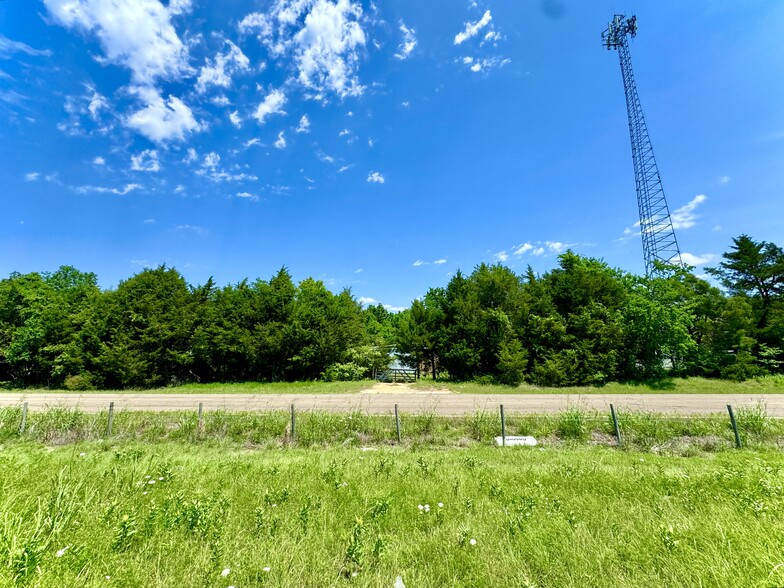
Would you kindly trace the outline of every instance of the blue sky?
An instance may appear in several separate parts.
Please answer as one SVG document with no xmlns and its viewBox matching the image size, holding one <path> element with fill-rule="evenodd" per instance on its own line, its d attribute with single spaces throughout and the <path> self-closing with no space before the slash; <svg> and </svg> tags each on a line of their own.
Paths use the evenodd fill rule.
<svg viewBox="0 0 784 588">
<path fill-rule="evenodd" d="M 485 1 L 236 0 L 4 0 L 0 12 L 0 273 L 49 271 L 66 264 L 97 273 L 102 287 L 112 287 L 147 266 L 173 265 L 194 285 L 213 277 L 220 285 L 271 275 L 285 264 L 297 281 L 313 275 L 336 291 L 348 286 L 357 298 L 402 308 L 430 287 L 444 285 L 457 268 L 470 272 L 477 263 L 500 261 L 518 271 L 548 271 L 567 247 L 637 274 L 644 272 L 624 98 L 617 54 L 601 48 L 600 33 L 615 12 L 638 15 L 639 35 L 630 43 L 638 86 L 682 252 L 699 270 L 714 263 L 740 233 L 784 245 L 784 3 L 774 0 L 690 2 L 541 0 Z"/>
</svg>

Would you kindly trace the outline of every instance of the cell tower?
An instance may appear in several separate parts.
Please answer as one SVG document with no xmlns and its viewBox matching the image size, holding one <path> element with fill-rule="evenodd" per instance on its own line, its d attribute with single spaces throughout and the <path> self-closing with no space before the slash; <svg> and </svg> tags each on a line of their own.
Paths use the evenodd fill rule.
<svg viewBox="0 0 784 588">
<path fill-rule="evenodd" d="M 650 276 L 656 271 L 654 262 L 658 260 L 670 265 L 682 265 L 681 258 L 661 180 L 634 79 L 628 41 L 628 36 L 635 37 L 637 30 L 636 17 L 627 18 L 623 15 L 616 15 L 602 34 L 603 45 L 609 50 L 614 49 L 618 50 L 626 100 L 633 161 L 634 167 L 646 275 Z"/>
</svg>

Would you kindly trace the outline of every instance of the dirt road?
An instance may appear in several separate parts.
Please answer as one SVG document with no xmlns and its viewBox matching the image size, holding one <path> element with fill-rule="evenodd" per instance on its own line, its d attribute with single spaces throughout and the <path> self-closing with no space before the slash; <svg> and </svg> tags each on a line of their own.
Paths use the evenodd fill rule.
<svg viewBox="0 0 784 588">
<path fill-rule="evenodd" d="M 693 414 L 725 412 L 728 403 L 735 408 L 756 406 L 760 402 L 764 404 L 769 416 L 784 417 L 784 395 L 694 394 L 690 395 L 662 394 L 628 395 L 507 394 L 503 395 L 461 394 L 393 388 L 376 388 L 354 394 L 207 394 L 147 393 L 143 394 L 77 393 L 24 393 L 0 392 L 0 406 L 18 406 L 27 401 L 30 410 L 39 411 L 51 407 L 77 407 L 86 412 L 106 410 L 110 401 L 114 402 L 115 410 L 158 411 L 195 410 L 201 402 L 204 410 L 247 411 L 257 412 L 289 409 L 292 403 L 300 412 L 313 410 L 336 412 L 361 411 L 370 414 L 392 414 L 396 403 L 402 413 L 432 413 L 449 416 L 469 414 L 479 411 L 496 411 L 502 403 L 507 413 L 549 413 L 562 411 L 572 406 L 587 410 L 607 411 L 611 402 L 620 411 L 648 411 L 664 413 Z"/>
</svg>

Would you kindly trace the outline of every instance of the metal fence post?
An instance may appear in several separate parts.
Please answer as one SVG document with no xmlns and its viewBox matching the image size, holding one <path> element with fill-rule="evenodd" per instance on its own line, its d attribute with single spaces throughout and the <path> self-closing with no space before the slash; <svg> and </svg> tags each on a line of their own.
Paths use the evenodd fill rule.
<svg viewBox="0 0 784 588">
<path fill-rule="evenodd" d="M 736 448 L 740 449 L 742 446 L 740 437 L 735 416 L 733 410 L 732 406 L 728 404 L 727 407 L 729 414 L 732 427 L 734 432 Z"/>
<path fill-rule="evenodd" d="M 108 415 L 108 421 L 106 437 L 110 437 L 112 433 L 113 418 L 114 408 L 114 403 L 112 400 L 109 404 Z"/>
<path fill-rule="evenodd" d="M 505 422 L 504 405 L 501 403 L 500 408 L 501 429 L 502 445 L 503 446 L 507 445 L 506 444 Z"/>
<path fill-rule="evenodd" d="M 394 407 L 396 428 L 397 438 L 398 443 L 402 443 L 401 436 L 400 419 L 399 417 L 398 404 L 395 404 Z"/>
<path fill-rule="evenodd" d="M 198 428 L 199 430 L 203 430 L 204 426 L 203 417 L 203 404 L 201 401 L 198 406 Z"/>
<path fill-rule="evenodd" d="M 613 404 L 611 402 L 610 406 L 611 414 L 614 426 L 615 434 L 617 441 L 618 446 L 622 446 L 622 439 L 617 416 L 615 409 Z"/>
<path fill-rule="evenodd" d="M 291 426 L 291 434 L 290 436 L 292 440 L 294 440 L 296 435 L 295 430 L 295 408 L 293 402 L 290 406 Z"/>
<path fill-rule="evenodd" d="M 22 411 L 21 422 L 19 430 L 19 433 L 22 434 L 25 432 L 26 424 L 28 409 L 28 403 L 24 401 Z"/>
</svg>

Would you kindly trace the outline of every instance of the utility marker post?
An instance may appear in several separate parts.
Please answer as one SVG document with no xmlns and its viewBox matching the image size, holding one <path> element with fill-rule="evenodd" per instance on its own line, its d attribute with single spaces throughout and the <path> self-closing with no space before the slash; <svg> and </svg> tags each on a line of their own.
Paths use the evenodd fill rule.
<svg viewBox="0 0 784 588">
<path fill-rule="evenodd" d="M 202 431 L 204 427 L 203 416 L 203 404 L 201 401 L 198 406 L 198 427 L 199 431 Z"/>
</svg>

